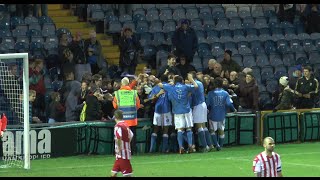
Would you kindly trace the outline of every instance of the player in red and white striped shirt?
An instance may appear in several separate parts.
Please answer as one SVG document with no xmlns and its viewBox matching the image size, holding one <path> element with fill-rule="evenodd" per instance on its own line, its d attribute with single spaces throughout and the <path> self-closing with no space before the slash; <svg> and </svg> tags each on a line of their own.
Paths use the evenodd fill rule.
<svg viewBox="0 0 320 180">
<path fill-rule="evenodd" d="M 280 155 L 274 152 L 273 153 L 275 144 L 274 140 L 270 137 L 266 137 L 265 139 L 264 137 L 263 145 L 265 149 L 266 150 L 257 155 L 253 161 L 253 173 L 254 171 L 256 177 L 283 177 L 282 172 Z"/>
<path fill-rule="evenodd" d="M 130 129 L 127 124 L 123 121 L 123 112 L 120 110 L 116 110 L 114 113 L 116 124 L 114 128 L 115 149 L 115 153 L 116 159 L 113 167 L 111 171 L 111 175 L 112 177 L 116 177 L 118 172 L 122 172 L 123 176 L 128 177 L 132 176 L 132 167 L 130 162 L 131 156 L 131 150 L 130 143 L 132 139 L 133 135 L 132 131 Z"/>
</svg>

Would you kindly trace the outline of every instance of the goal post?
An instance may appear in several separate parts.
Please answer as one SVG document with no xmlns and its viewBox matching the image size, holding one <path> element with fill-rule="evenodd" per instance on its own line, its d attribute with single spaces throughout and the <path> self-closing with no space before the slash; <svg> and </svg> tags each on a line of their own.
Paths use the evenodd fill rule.
<svg viewBox="0 0 320 180">
<path fill-rule="evenodd" d="M 29 133 L 30 129 L 29 116 L 29 63 L 28 53 L 10 53 L 6 54 L 0 54 L 0 88 L 3 93 L 2 93 L 8 101 L 7 105 L 10 110 L 14 112 L 17 122 L 21 122 L 18 124 L 23 124 L 23 165 L 24 169 L 30 169 L 30 137 Z M 22 80 L 22 90 L 16 79 L 15 81 L 10 74 L 9 64 L 15 61 L 19 61 L 19 59 L 22 63 L 20 62 L 17 64 L 21 64 Z M 9 121 L 15 121 L 8 118 L 8 124 L 10 124 Z M 16 155 L 17 152 L 11 152 Z M 14 89 L 18 86 L 18 90 Z M 20 100 L 22 96 L 22 101 Z"/>
</svg>

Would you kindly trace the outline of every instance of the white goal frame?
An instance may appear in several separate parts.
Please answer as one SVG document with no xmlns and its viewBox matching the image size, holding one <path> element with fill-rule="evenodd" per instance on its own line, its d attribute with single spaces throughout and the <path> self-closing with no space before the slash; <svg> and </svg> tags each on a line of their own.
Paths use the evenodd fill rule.
<svg viewBox="0 0 320 180">
<path fill-rule="evenodd" d="M 0 54 L 0 60 L 5 59 L 15 59 L 20 58 L 18 59 L 23 59 L 23 109 L 23 122 L 23 128 L 24 132 L 23 135 L 23 142 L 24 162 L 24 169 L 30 169 L 30 138 L 29 131 L 30 133 L 29 113 L 29 62 L 28 53 L 9 53 L 7 54 Z"/>
</svg>

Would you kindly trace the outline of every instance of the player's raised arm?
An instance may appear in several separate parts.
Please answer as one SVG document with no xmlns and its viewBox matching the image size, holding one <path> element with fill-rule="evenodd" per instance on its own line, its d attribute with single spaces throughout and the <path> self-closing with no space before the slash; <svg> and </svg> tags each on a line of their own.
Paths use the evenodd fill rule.
<svg viewBox="0 0 320 180">
<path fill-rule="evenodd" d="M 194 81 L 193 76 L 191 73 L 188 73 L 188 80 L 193 84 L 195 88 L 198 88 L 198 84 Z"/>
</svg>

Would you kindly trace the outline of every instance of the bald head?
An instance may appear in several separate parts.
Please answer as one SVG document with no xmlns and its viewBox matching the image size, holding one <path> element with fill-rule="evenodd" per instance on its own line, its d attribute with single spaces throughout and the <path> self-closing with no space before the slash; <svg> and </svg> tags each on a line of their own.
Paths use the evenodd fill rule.
<svg viewBox="0 0 320 180">
<path fill-rule="evenodd" d="M 274 143 L 274 139 L 271 137 L 265 137 L 263 141 L 263 145 L 265 146 L 269 144 L 270 142 L 273 143 Z"/>
<path fill-rule="evenodd" d="M 124 77 L 121 81 L 121 85 L 124 86 L 128 86 L 129 84 L 129 79 L 126 77 Z"/>
<path fill-rule="evenodd" d="M 208 61 L 208 65 L 209 69 L 213 69 L 214 67 L 214 65 L 217 61 L 215 59 L 211 59 Z"/>
</svg>

